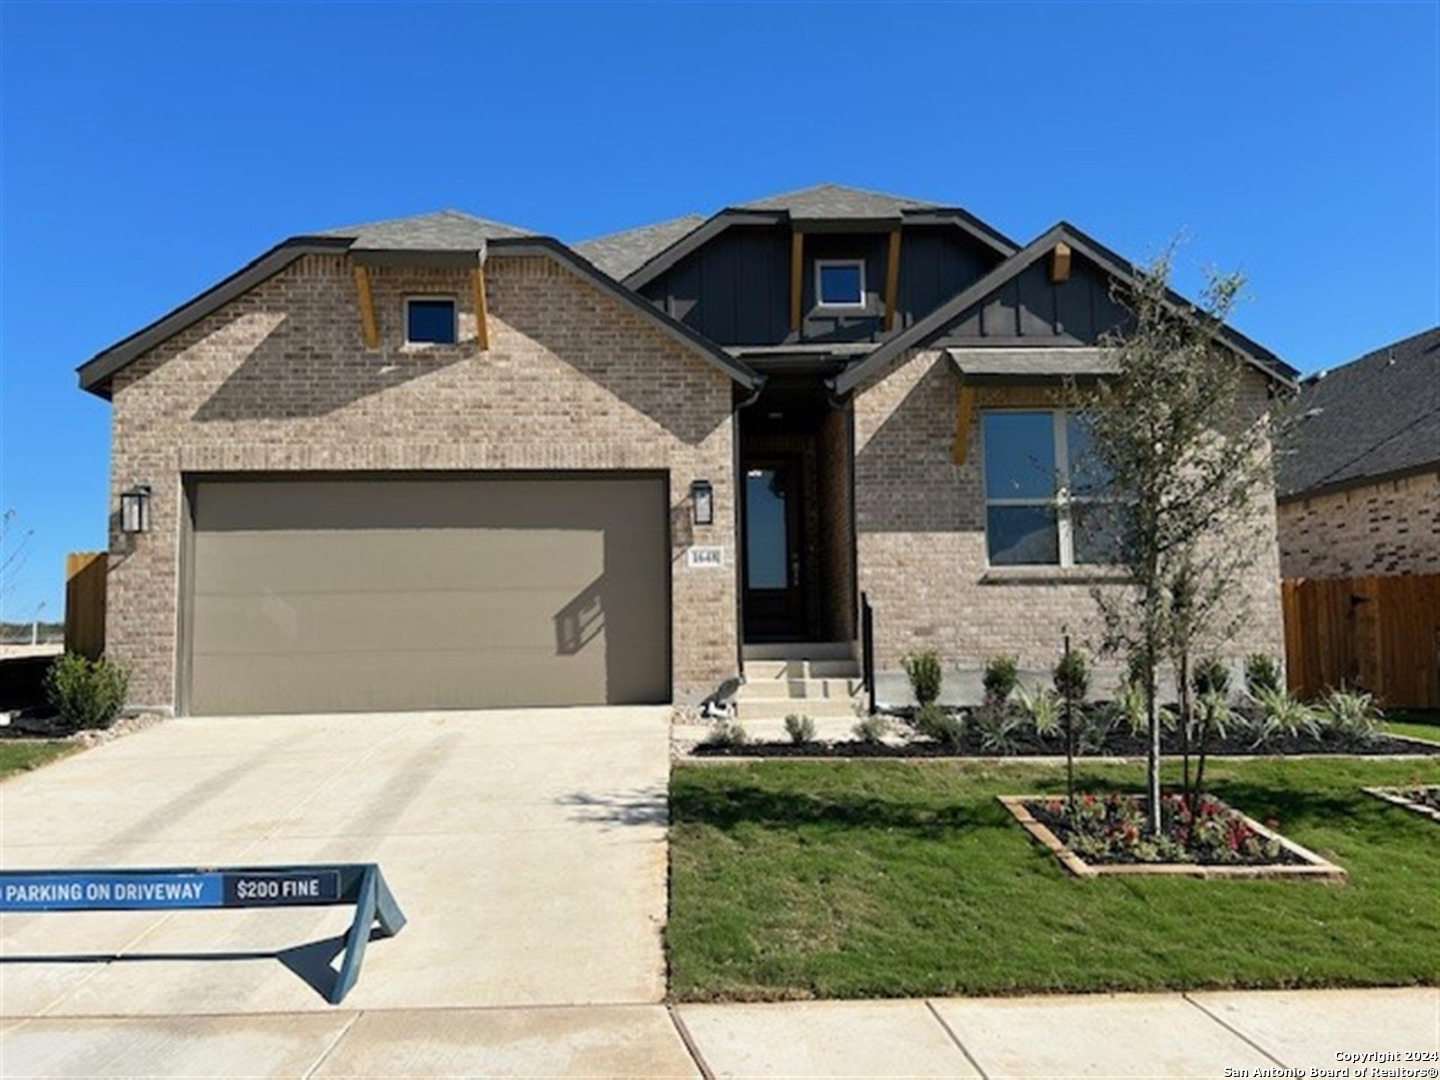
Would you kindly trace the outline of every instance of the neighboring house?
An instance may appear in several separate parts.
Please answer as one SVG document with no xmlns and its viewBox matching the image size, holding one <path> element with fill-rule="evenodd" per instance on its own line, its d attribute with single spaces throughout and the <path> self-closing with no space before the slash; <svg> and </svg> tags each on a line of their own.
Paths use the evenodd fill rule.
<svg viewBox="0 0 1440 1080">
<path fill-rule="evenodd" d="M 742 712 L 788 710 L 844 715 L 851 708 L 863 593 L 872 606 L 881 699 L 903 698 L 902 655 L 927 646 L 964 671 L 1003 651 L 1046 670 L 1060 650 L 1062 629 L 1094 639 L 1093 582 L 1114 576 L 1093 560 L 1080 502 L 1058 504 L 1051 492 L 1071 428 L 1055 409 L 1062 377 L 1104 373 L 1099 336 L 1125 320 L 1110 291 L 1133 274 L 1127 262 L 1063 222 L 1021 247 L 959 208 L 827 185 L 571 245 L 451 211 L 296 237 L 80 368 L 81 386 L 113 402 L 109 653 L 131 668 L 133 704 L 197 714 L 698 701 L 740 693 Z M 1249 582 L 1253 620 L 1234 652 L 1279 651 L 1280 633 L 1273 516 L 1257 523 L 1267 551 Z M 1250 369 L 1243 408 L 1257 410 L 1295 373 L 1266 349 L 1226 328 L 1222 340 Z"/>
<path fill-rule="evenodd" d="M 1293 431 L 1279 460 L 1277 487 L 1282 571 L 1286 578 L 1325 578 L 1440 573 L 1440 330 L 1439 326 L 1375 350 L 1339 368 L 1305 379 L 1298 396 Z"/>
</svg>

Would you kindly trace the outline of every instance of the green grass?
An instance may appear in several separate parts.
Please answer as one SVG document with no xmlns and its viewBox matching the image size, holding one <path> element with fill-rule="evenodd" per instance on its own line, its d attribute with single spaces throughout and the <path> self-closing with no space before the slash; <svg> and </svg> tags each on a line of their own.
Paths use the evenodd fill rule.
<svg viewBox="0 0 1440 1080">
<path fill-rule="evenodd" d="M 0 781 L 18 772 L 30 770 L 69 754 L 76 748 L 68 743 L 37 740 L 2 740 L 0 744 Z"/>
<path fill-rule="evenodd" d="M 1385 731 L 1440 743 L 1440 710 L 1412 710 L 1399 709 L 1386 711 Z"/>
<path fill-rule="evenodd" d="M 1436 763 L 1346 761 L 1212 762 L 1213 791 L 1253 817 L 1279 819 L 1281 832 L 1349 870 L 1349 884 L 1147 878 L 1074 879 L 993 800 L 1000 793 L 1063 792 L 1063 769 L 1023 765 L 770 762 L 745 766 L 678 766 L 671 779 L 671 902 L 667 933 L 672 995 L 683 1001 L 1220 987 L 1382 985 L 1440 982 L 1440 826 L 1363 794 L 1361 786 L 1440 781 Z M 1142 768 L 1086 765 L 1079 770 L 1086 790 L 1141 790 Z"/>
</svg>

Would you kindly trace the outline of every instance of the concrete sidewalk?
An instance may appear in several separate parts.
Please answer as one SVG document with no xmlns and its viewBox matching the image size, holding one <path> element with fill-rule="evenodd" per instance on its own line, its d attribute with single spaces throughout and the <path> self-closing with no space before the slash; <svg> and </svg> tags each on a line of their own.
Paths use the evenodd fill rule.
<svg viewBox="0 0 1440 1080">
<path fill-rule="evenodd" d="M 0 1024 L 0 1074 L 7 1076 L 468 1076 L 803 1077 L 872 1076 L 1035 1077 L 1225 1077 L 1281 1069 L 1369 1069 L 1368 1075 L 1435 1076 L 1436 1061 L 1392 1059 L 1381 1068 L 1413 1068 L 1411 1073 L 1375 1073 L 1376 1062 L 1341 1055 L 1440 1052 L 1440 989 L 1398 989 L 713 1005 L 335 1011 L 326 1013 L 126 1018 L 44 1016 Z"/>
</svg>

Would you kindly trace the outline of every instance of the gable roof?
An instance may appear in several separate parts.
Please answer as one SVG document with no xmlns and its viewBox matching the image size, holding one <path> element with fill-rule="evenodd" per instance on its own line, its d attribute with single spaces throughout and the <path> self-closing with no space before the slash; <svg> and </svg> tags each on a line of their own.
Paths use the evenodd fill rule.
<svg viewBox="0 0 1440 1080">
<path fill-rule="evenodd" d="M 765 378 L 726 351 L 622 285 L 557 240 L 511 226 L 451 211 L 407 217 L 295 237 L 281 242 L 234 273 L 153 322 L 99 352 L 76 369 L 81 388 L 108 398 L 110 377 L 131 362 L 309 254 L 346 254 L 374 261 L 388 251 L 398 257 L 437 253 L 446 257 L 446 265 L 457 265 L 460 259 L 473 266 L 489 251 L 549 258 L 621 302 L 673 340 L 693 350 L 745 388 L 753 389 L 763 384 Z"/>
<path fill-rule="evenodd" d="M 1292 499 L 1372 482 L 1388 477 L 1440 467 L 1440 326 L 1372 351 L 1344 366 L 1305 380 L 1295 405 L 1298 419 L 1286 438 L 1278 466 L 1277 491 L 1281 499 Z"/>
<path fill-rule="evenodd" d="M 1136 271 L 1132 264 L 1062 220 L 991 271 L 905 330 L 882 344 L 865 359 L 830 382 L 835 393 L 842 394 L 854 389 L 908 349 L 920 347 L 937 336 L 952 322 L 1051 251 L 1057 243 L 1064 241 L 1074 251 L 1121 281 L 1135 281 Z M 1273 353 L 1229 326 L 1221 326 L 1219 337 L 1245 359 L 1271 377 L 1292 386 L 1298 373 Z M 1171 291 L 1170 300 L 1178 308 L 1188 305 L 1184 298 Z"/>
<path fill-rule="evenodd" d="M 613 278 L 622 279 L 637 269 L 656 254 L 691 232 L 705 221 L 704 215 L 689 214 L 668 220 L 598 237 L 572 245 L 574 250 Z"/>
<path fill-rule="evenodd" d="M 781 193 L 726 207 L 706 218 L 693 215 L 587 240 L 575 247 L 583 254 L 595 253 L 598 266 L 607 261 L 612 247 L 624 253 L 603 267 L 634 290 L 642 287 L 719 234 L 734 225 L 780 225 L 790 221 L 799 224 L 825 222 L 888 222 L 956 226 L 1002 257 L 1011 256 L 1017 248 L 1014 241 L 962 208 L 829 183 L 789 192 Z"/>
</svg>

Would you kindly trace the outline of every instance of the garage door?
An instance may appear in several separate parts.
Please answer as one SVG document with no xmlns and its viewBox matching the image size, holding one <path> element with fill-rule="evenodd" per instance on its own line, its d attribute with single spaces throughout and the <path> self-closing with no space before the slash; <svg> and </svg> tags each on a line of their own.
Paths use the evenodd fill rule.
<svg viewBox="0 0 1440 1080">
<path fill-rule="evenodd" d="M 664 482 L 659 478 L 527 475 L 503 478 L 288 479 L 201 481 L 191 486 L 188 627 L 189 712 L 201 715 L 664 702 L 669 699 L 668 517 Z"/>
</svg>

